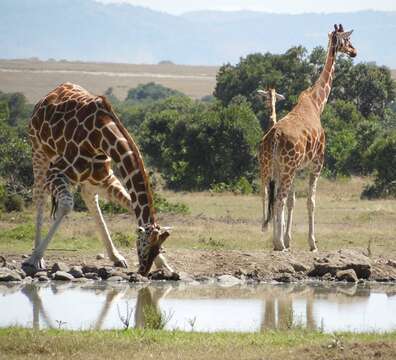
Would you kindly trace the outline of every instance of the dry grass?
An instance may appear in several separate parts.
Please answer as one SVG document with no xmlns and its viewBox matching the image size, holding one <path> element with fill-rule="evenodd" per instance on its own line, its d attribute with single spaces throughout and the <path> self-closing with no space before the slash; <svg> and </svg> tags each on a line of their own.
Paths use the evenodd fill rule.
<svg viewBox="0 0 396 360">
<path fill-rule="evenodd" d="M 389 359 L 394 359 L 396 355 L 395 333 L 383 334 L 344 334 L 334 335 L 298 330 L 246 334 L 236 333 L 218 333 L 212 334 L 138 330 L 128 331 L 78 332 L 54 331 L 39 331 L 16 329 L 5 329 L 0 331 L 0 359 L 62 359 L 117 359 L 126 357 L 130 359 L 144 359 L 148 358 L 161 359 L 268 359 L 276 360 L 281 359 L 351 359 L 366 360 L 374 358 Z"/>
<path fill-rule="evenodd" d="M 213 92 L 218 68 L 213 66 L 153 65 L 141 65 L 106 63 L 61 62 L 20 60 L 0 60 L 0 90 L 4 92 L 23 92 L 30 102 L 36 102 L 59 84 L 67 81 L 79 84 L 95 94 L 103 94 L 107 88 L 112 87 L 116 96 L 120 99 L 124 99 L 129 89 L 148 82 L 155 82 L 180 91 L 194 98 L 200 98 Z"/>
<path fill-rule="evenodd" d="M 159 220 L 162 225 L 174 226 L 172 235 L 167 243 L 167 248 L 192 249 L 244 250 L 266 250 L 271 248 L 271 231 L 265 234 L 261 233 L 261 201 L 258 195 L 213 194 L 208 192 L 196 193 L 182 193 L 164 192 L 165 197 L 174 202 L 186 203 L 190 209 L 189 215 L 161 215 Z M 322 178 L 318 185 L 316 216 L 316 231 L 319 249 L 324 250 L 347 248 L 357 248 L 366 249 L 370 240 L 373 255 L 396 256 L 396 200 L 360 200 L 360 193 L 366 181 L 358 178 L 348 180 L 330 181 Z M 99 250 L 104 249 L 96 234 L 94 221 L 89 214 L 73 212 L 59 230 L 49 248 L 62 248 L 70 250 Z M 21 214 L 3 214 L 0 219 L 0 250 L 30 251 L 32 244 L 34 227 L 32 210 L 28 210 Z M 301 196 L 297 198 L 294 218 L 292 248 L 307 250 L 307 214 L 305 197 L 300 197 L 305 193 L 306 181 L 300 181 L 297 185 L 297 193 Z M 118 246 L 133 245 L 135 240 L 135 221 L 127 214 L 107 216 L 107 221 Z"/>
</svg>

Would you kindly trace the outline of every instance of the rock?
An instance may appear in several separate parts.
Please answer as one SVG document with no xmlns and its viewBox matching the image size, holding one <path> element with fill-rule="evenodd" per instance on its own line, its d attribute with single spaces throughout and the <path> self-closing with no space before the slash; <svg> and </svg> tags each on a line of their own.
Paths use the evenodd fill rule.
<svg viewBox="0 0 396 360">
<path fill-rule="evenodd" d="M 291 259 L 290 264 L 296 272 L 305 272 L 309 270 L 309 267 L 297 261 Z"/>
<path fill-rule="evenodd" d="M 387 263 L 387 265 L 391 266 L 396 268 L 396 261 L 394 260 L 388 260 Z"/>
<path fill-rule="evenodd" d="M 138 283 L 145 282 L 149 282 L 149 280 L 145 277 L 137 273 L 131 272 L 129 274 L 128 272 L 129 278 L 129 282 Z"/>
<path fill-rule="evenodd" d="M 336 272 L 336 279 L 341 281 L 354 282 L 358 282 L 358 279 L 354 270 L 352 269 L 349 269 L 345 270 L 340 270 Z"/>
<path fill-rule="evenodd" d="M 54 273 L 58 272 L 59 271 L 63 272 L 67 272 L 71 269 L 65 263 L 61 262 L 58 262 L 54 263 L 51 269 L 51 272 Z"/>
<path fill-rule="evenodd" d="M 82 267 L 80 266 L 74 266 L 67 272 L 70 274 L 75 278 L 82 278 L 84 274 L 83 275 Z"/>
<path fill-rule="evenodd" d="M 100 278 L 97 273 L 93 272 L 87 272 L 89 273 L 84 273 L 84 277 L 87 279 L 94 280 L 99 280 Z"/>
<path fill-rule="evenodd" d="M 7 268 L 0 268 L 0 282 L 18 281 L 18 282 L 22 280 L 22 278 L 18 272 Z"/>
<path fill-rule="evenodd" d="M 125 280 L 123 277 L 119 276 L 112 276 L 108 277 L 106 281 L 111 282 L 119 282 Z"/>
<path fill-rule="evenodd" d="M 104 254 L 97 254 L 96 256 L 96 260 L 103 260 L 105 258 Z"/>
<path fill-rule="evenodd" d="M 75 278 L 72 275 L 64 271 L 56 271 L 53 275 L 53 279 L 55 280 L 70 281 L 71 281 Z"/>
<path fill-rule="evenodd" d="M 331 253 L 324 257 L 320 258 L 316 258 L 312 269 L 308 273 L 307 275 L 313 277 L 321 277 L 327 273 L 329 273 L 333 276 L 336 276 L 337 271 L 342 270 L 353 269 L 355 272 L 358 278 L 368 279 L 370 277 L 372 269 L 370 259 L 366 256 L 361 253 L 355 251 L 349 250 L 339 250 L 341 251 Z"/>
<path fill-rule="evenodd" d="M 179 275 L 180 281 L 187 282 L 193 282 L 195 281 L 193 277 L 187 273 L 185 272 L 180 272 Z"/>
<path fill-rule="evenodd" d="M 330 281 L 334 280 L 334 278 L 331 273 L 326 273 L 326 274 L 322 276 L 322 280 L 325 281 Z"/>
<path fill-rule="evenodd" d="M 154 271 L 148 275 L 148 278 L 151 280 L 159 280 L 176 281 L 180 280 L 180 278 L 178 274 L 174 272 L 170 272 L 166 270 L 162 269 L 161 269 Z"/>
<path fill-rule="evenodd" d="M 222 275 L 217 277 L 217 281 L 222 285 L 227 286 L 231 286 L 235 285 L 243 283 L 242 282 L 242 281 L 234 276 L 230 275 Z"/>
<path fill-rule="evenodd" d="M 49 278 L 46 276 L 41 276 L 38 278 L 39 282 L 45 282 L 49 281 Z"/>
<path fill-rule="evenodd" d="M 24 254 L 20 257 L 22 257 L 22 259 L 27 259 L 29 256 L 26 254 Z"/>
<path fill-rule="evenodd" d="M 194 278 L 194 280 L 200 282 L 204 282 L 208 283 L 209 282 L 213 282 L 214 279 L 208 276 L 202 275 L 195 275 Z"/>
<path fill-rule="evenodd" d="M 40 271 L 34 274 L 34 278 L 40 278 L 42 276 L 47 276 L 47 272 L 43 271 Z"/>
<path fill-rule="evenodd" d="M 30 276 L 33 277 L 39 270 L 38 271 L 35 267 L 30 264 L 25 263 L 23 264 L 22 265 L 22 269 L 26 275 L 26 276 Z"/>
<path fill-rule="evenodd" d="M 89 273 L 96 273 L 97 275 L 98 271 L 98 267 L 97 266 L 83 265 L 82 268 L 82 270 L 84 274 Z"/>
<path fill-rule="evenodd" d="M 78 283 L 84 283 L 89 281 L 90 280 L 84 277 L 79 277 L 81 278 L 77 278 L 73 279 L 73 282 Z"/>
<path fill-rule="evenodd" d="M 105 280 L 111 276 L 112 275 L 113 269 L 110 267 L 102 267 L 98 269 L 98 276 Z"/>
<path fill-rule="evenodd" d="M 129 279 L 129 277 L 126 273 L 119 271 L 115 270 L 111 272 L 111 276 L 117 276 L 127 280 Z"/>
<path fill-rule="evenodd" d="M 281 274 L 275 274 L 275 277 L 274 275 L 273 280 L 284 283 L 288 283 L 292 282 L 293 278 L 289 273 L 285 273 Z"/>
</svg>

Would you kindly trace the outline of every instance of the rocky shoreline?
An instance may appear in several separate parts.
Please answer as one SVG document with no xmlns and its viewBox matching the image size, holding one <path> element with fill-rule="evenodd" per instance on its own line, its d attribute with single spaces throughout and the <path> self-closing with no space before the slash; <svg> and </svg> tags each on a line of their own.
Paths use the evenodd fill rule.
<svg viewBox="0 0 396 360">
<path fill-rule="evenodd" d="M 222 268 L 221 263 L 209 265 L 197 271 L 192 263 L 192 272 L 179 264 L 177 273 L 171 273 L 161 270 L 152 271 L 146 278 L 131 270 L 101 264 L 97 261 L 75 265 L 61 261 L 56 261 L 44 271 L 35 271 L 31 268 L 22 266 L 23 258 L 12 256 L 8 262 L 4 257 L 0 258 L 2 265 L 0 269 L 0 282 L 35 282 L 62 281 L 76 282 L 95 281 L 142 283 L 154 281 L 215 282 L 232 284 L 270 282 L 290 283 L 295 282 L 320 281 L 340 281 L 354 283 L 361 283 L 369 281 L 382 282 L 396 282 L 396 261 L 382 257 L 373 259 L 359 251 L 347 250 L 340 250 L 317 256 L 309 257 L 296 254 L 267 254 L 267 258 L 261 259 L 263 264 L 251 260 L 247 263 L 224 264 Z M 225 252 L 221 254 L 211 252 L 209 258 L 216 262 L 224 256 L 228 256 Z M 95 260 L 104 260 L 99 255 Z M 253 255 L 245 254 L 248 258 Z M 234 254 L 230 257 L 238 255 Z"/>
</svg>

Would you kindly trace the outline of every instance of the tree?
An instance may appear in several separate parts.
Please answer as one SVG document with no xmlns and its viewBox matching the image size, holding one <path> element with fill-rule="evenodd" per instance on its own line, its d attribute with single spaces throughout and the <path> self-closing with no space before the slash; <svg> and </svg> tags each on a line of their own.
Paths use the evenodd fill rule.
<svg viewBox="0 0 396 360">
<path fill-rule="evenodd" d="M 129 90 L 125 101 L 132 102 L 157 101 L 158 100 L 163 99 L 174 96 L 182 96 L 183 94 L 176 90 L 171 89 L 160 84 L 157 84 L 153 82 L 138 85 L 136 88 Z"/>
</svg>

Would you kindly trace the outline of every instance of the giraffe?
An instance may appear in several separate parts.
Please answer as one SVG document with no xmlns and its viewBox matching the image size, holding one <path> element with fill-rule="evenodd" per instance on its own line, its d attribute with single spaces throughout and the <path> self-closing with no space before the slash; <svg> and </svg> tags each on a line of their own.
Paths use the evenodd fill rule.
<svg viewBox="0 0 396 360">
<path fill-rule="evenodd" d="M 276 106 L 276 102 L 285 100 L 285 96 L 278 94 L 274 88 L 269 88 L 268 90 L 264 90 L 258 89 L 257 93 L 264 98 L 265 104 L 268 109 L 270 109 L 270 116 L 265 133 L 274 126 L 277 122 Z M 263 183 L 261 187 L 262 207 L 263 214 L 262 215 L 262 230 L 265 231 L 264 223 L 266 218 L 266 208 L 265 203 L 268 195 L 268 191 L 266 183 Z M 261 163 L 261 159 L 259 157 L 259 163 Z"/>
<path fill-rule="evenodd" d="M 329 38 L 328 48 L 325 65 L 318 79 L 313 86 L 303 91 L 300 95 L 297 103 L 291 111 L 271 128 L 261 141 L 260 146 L 261 173 L 262 183 L 269 187 L 269 200 L 267 217 L 262 227 L 266 230 L 269 223 L 273 218 L 273 242 L 274 250 L 283 251 L 289 248 L 291 240 L 291 234 L 292 214 L 295 201 L 295 194 L 293 188 L 293 181 L 297 171 L 304 168 L 308 168 L 309 174 L 309 188 L 307 201 L 309 224 L 308 242 L 311 251 L 317 251 L 314 229 L 314 216 L 316 185 L 324 162 L 325 136 L 320 120 L 321 115 L 330 93 L 334 75 L 336 55 L 338 51 L 355 58 L 357 52 L 350 42 L 351 31 L 345 32 L 341 24 L 339 26 L 334 25 L 335 30 L 328 34 Z M 287 227 L 285 227 L 284 211 L 287 199 L 288 215 Z"/>
<path fill-rule="evenodd" d="M 262 89 L 257 90 L 257 93 L 262 96 L 265 100 L 266 106 L 267 108 L 271 109 L 270 115 L 270 119 L 269 124 L 267 128 L 269 129 L 277 123 L 276 106 L 276 102 L 285 100 L 284 96 L 280 94 L 278 94 L 274 88 L 270 88 L 267 90 L 260 90 Z"/>
<path fill-rule="evenodd" d="M 43 256 L 47 247 L 65 216 L 73 209 L 73 197 L 69 187 L 80 185 L 83 199 L 89 211 L 93 214 L 108 256 L 115 266 L 127 267 L 127 262 L 114 246 L 99 206 L 99 194 L 109 200 L 117 203 L 135 214 L 138 224 L 136 245 L 139 262 L 139 273 L 146 276 L 154 262 L 159 267 L 172 271 L 160 251 L 163 243 L 169 235 L 169 228 L 161 228 L 157 223 L 149 181 L 139 149 L 112 109 L 105 97 L 92 95 L 80 86 L 70 83 L 64 83 L 57 87 L 35 105 L 29 124 L 29 136 L 31 141 L 34 179 L 33 196 L 37 210 L 34 249 L 32 254 L 23 265 L 32 267 L 37 270 L 46 268 Z M 54 220 L 45 238 L 41 237 L 45 205 L 48 194 L 52 194 L 53 204 L 52 213 Z M 111 165 L 113 160 L 119 172 L 119 179 L 113 172 Z"/>
</svg>

